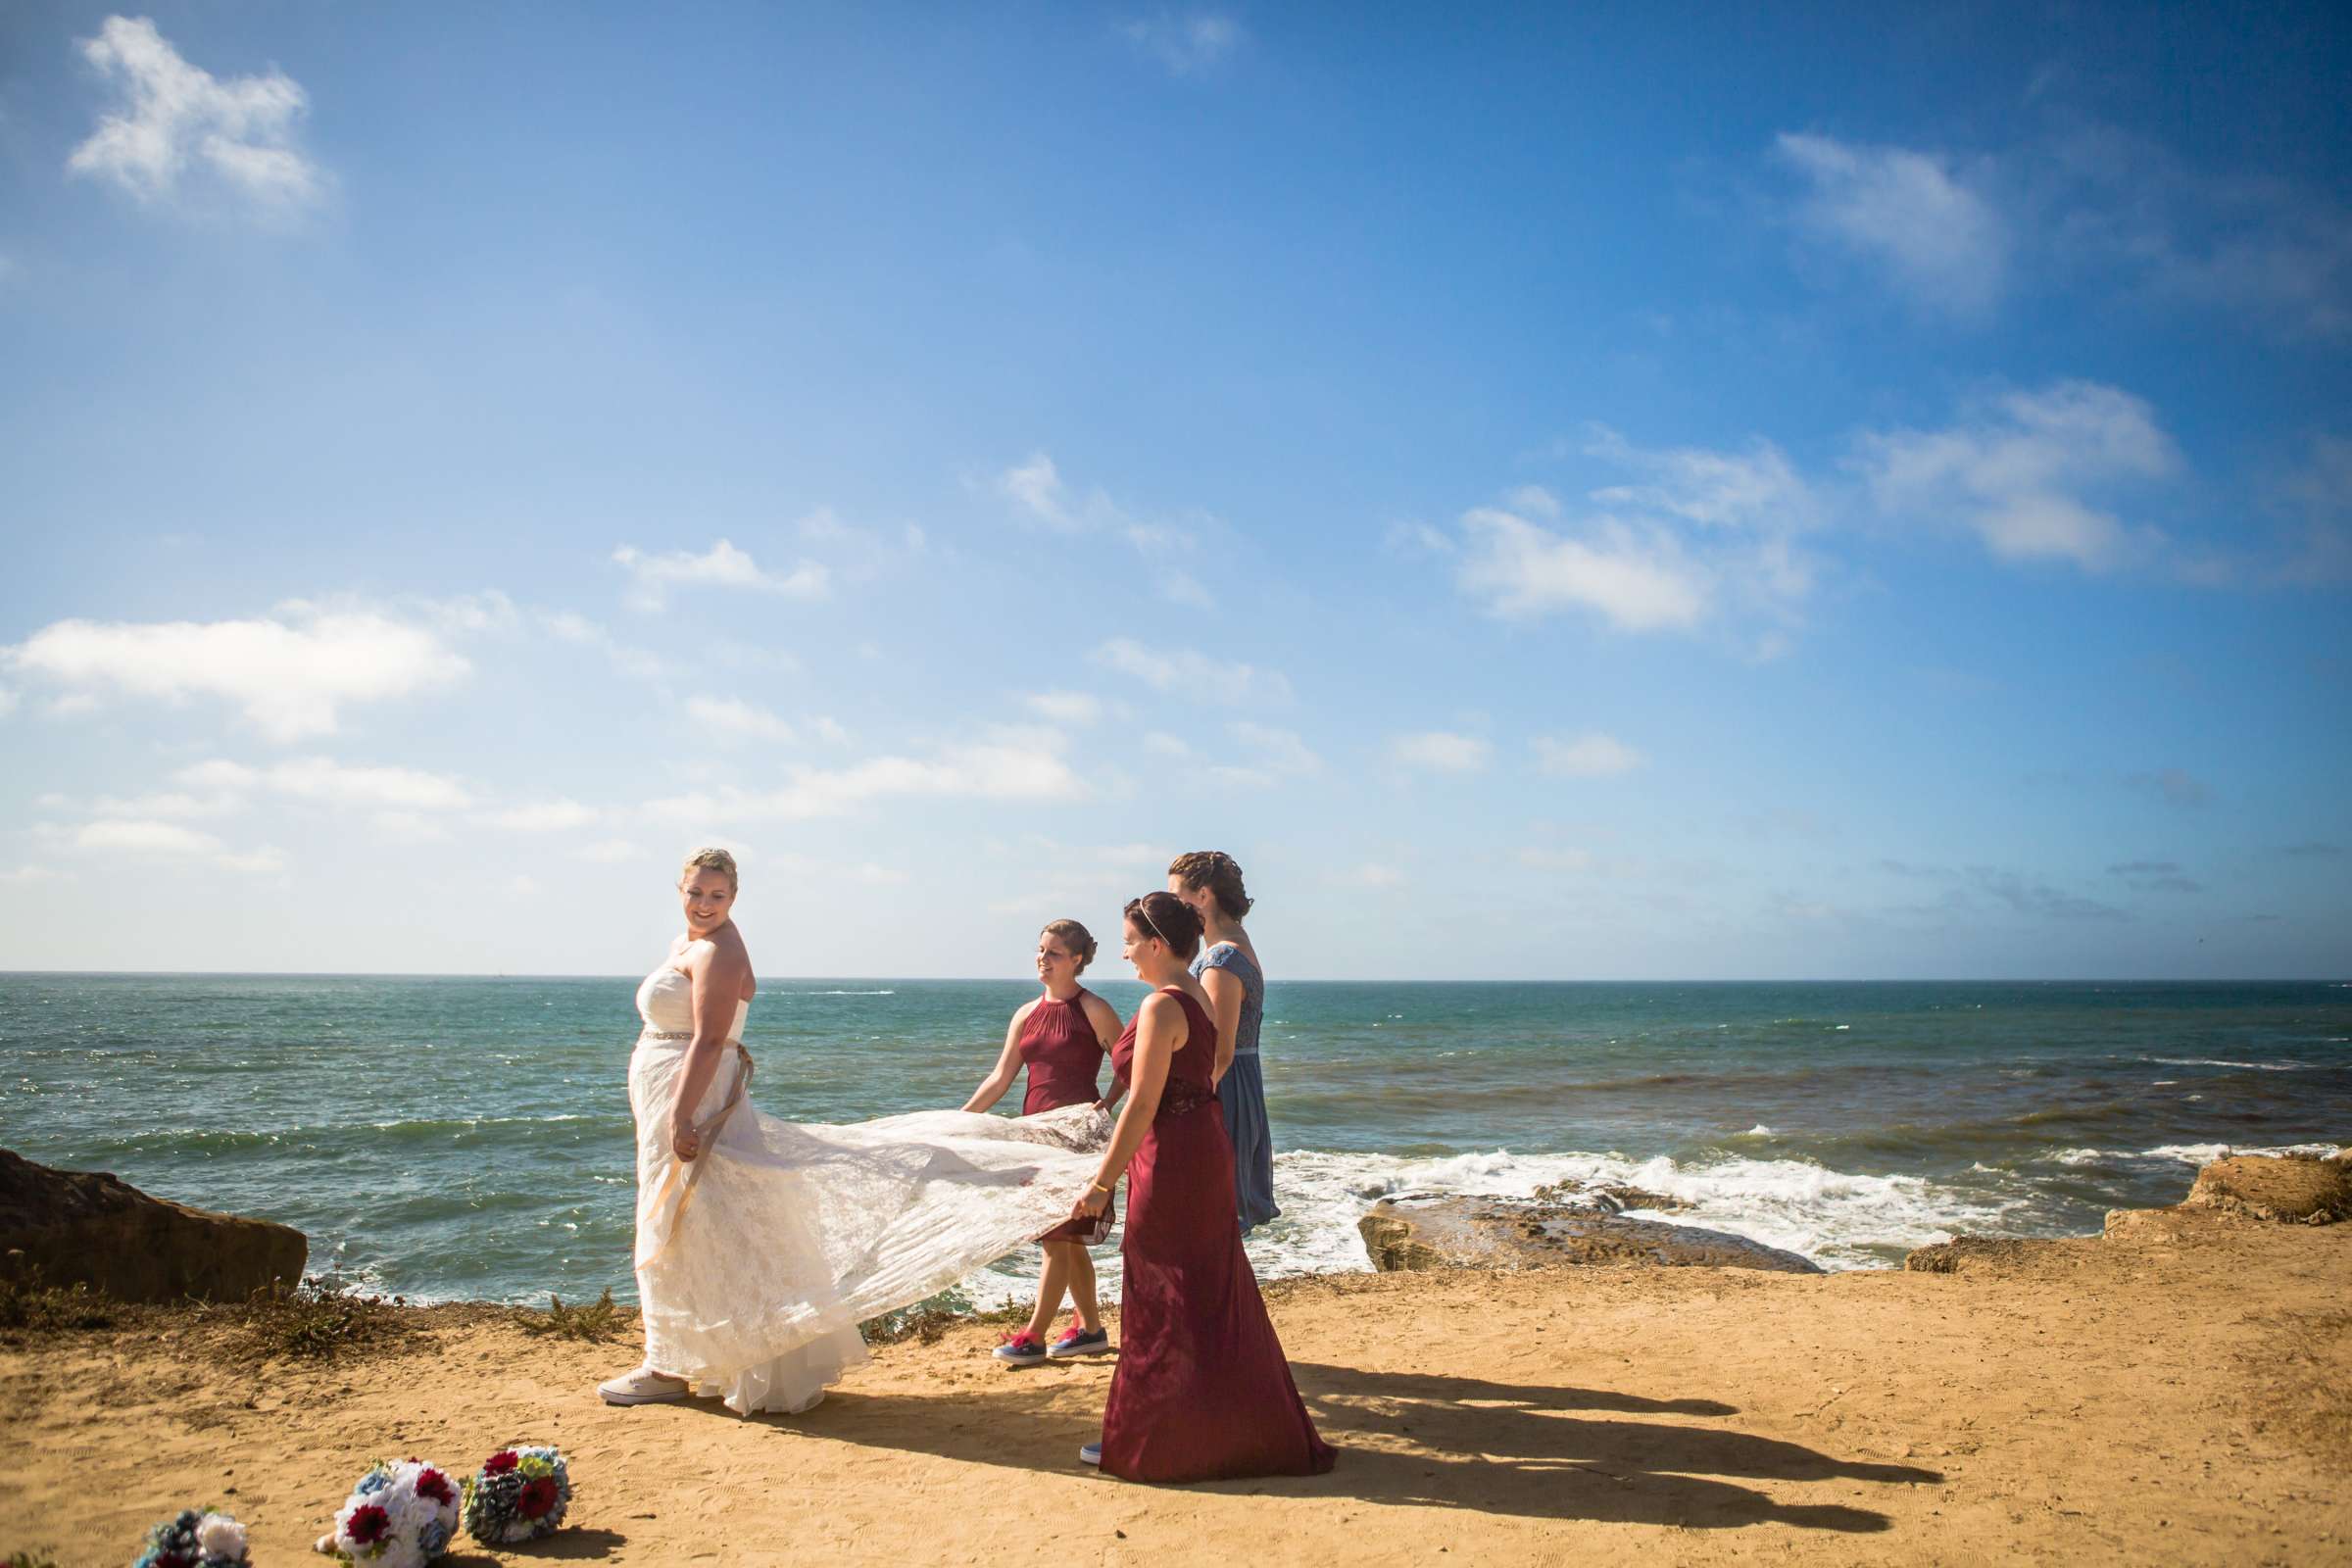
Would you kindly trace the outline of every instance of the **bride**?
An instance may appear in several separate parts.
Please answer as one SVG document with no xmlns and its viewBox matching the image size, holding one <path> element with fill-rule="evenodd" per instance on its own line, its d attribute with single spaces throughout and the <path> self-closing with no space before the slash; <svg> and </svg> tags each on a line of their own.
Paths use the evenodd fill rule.
<svg viewBox="0 0 2352 1568">
<path fill-rule="evenodd" d="M 733 857 L 709 848 L 689 856 L 678 886 L 688 930 L 637 991 L 644 1027 L 628 1067 L 637 1140 L 636 1269 L 647 1348 L 643 1365 L 598 1387 L 608 1403 L 633 1404 L 715 1395 L 736 1412 L 808 1410 L 845 1371 L 866 1360 L 859 1322 L 920 1299 L 1063 1221 L 1095 1177 L 1109 1119 L 1093 1104 L 1019 1119 L 933 1110 L 851 1125 L 794 1125 L 760 1112 L 746 1098 L 754 1063 L 740 1040 L 758 983 L 731 911 L 740 886 Z"/>
</svg>

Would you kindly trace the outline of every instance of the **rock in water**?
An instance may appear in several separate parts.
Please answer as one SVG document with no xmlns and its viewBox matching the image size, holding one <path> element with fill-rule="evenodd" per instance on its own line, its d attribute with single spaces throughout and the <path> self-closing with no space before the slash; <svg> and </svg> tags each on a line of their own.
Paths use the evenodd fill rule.
<svg viewBox="0 0 2352 1568">
<path fill-rule="evenodd" d="M 1590 1208 L 1533 1200 L 1480 1198 L 1404 1196 L 1381 1200 L 1358 1223 L 1374 1266 L 1384 1272 L 1464 1267 L 1544 1268 L 1592 1264 L 1739 1267 L 1800 1273 L 1823 1273 L 1810 1259 L 1730 1233 L 1595 1212 Z"/>
<path fill-rule="evenodd" d="M 2340 1154 L 2324 1158 L 2307 1155 L 2223 1157 L 2202 1167 L 2185 1201 L 2186 1205 L 2221 1209 L 2261 1219 L 2323 1224 L 2352 1217 L 2352 1163 Z"/>
<path fill-rule="evenodd" d="M 215 1299 L 240 1299 L 274 1281 L 299 1284 L 307 1257 L 307 1238 L 296 1229 L 270 1221 L 210 1212 L 147 1196 L 110 1174 L 54 1170 L 0 1149 L 0 1254 L 22 1253 L 10 1262 L 38 1270 L 43 1282 L 54 1287 L 81 1283 L 127 1301 L 161 1301 L 191 1296 Z"/>
</svg>

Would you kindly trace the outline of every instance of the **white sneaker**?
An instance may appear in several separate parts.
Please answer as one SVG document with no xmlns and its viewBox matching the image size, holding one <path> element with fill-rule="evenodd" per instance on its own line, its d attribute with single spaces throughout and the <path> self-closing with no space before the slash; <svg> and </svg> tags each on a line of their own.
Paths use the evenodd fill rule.
<svg viewBox="0 0 2352 1568">
<path fill-rule="evenodd" d="M 615 1405 L 629 1405 L 679 1400 L 688 1397 L 692 1386 L 685 1380 L 666 1376 L 642 1365 L 630 1372 L 600 1384 L 597 1391 L 606 1402 Z"/>
</svg>

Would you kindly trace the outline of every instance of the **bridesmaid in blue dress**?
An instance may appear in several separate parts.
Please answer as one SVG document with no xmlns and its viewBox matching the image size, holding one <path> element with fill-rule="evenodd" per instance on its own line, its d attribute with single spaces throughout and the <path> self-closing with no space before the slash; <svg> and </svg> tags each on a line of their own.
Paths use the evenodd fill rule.
<svg viewBox="0 0 2352 1568">
<path fill-rule="evenodd" d="M 1201 916 L 1203 946 L 1189 967 L 1207 993 L 1217 1030 L 1215 1083 L 1235 1159 L 1235 1183 L 1240 1226 L 1245 1234 L 1280 1213 L 1273 1197 L 1272 1145 L 1259 1057 L 1265 976 L 1242 920 L 1253 904 L 1245 891 L 1241 867 L 1228 854 L 1212 851 L 1182 854 L 1170 863 L 1168 890 Z"/>
</svg>

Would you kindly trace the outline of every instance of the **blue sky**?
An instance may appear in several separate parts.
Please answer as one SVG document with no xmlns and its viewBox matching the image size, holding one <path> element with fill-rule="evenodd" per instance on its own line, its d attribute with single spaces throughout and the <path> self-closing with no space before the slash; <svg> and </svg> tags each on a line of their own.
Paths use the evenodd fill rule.
<svg viewBox="0 0 2352 1568">
<path fill-rule="evenodd" d="M 1271 966 L 1295 977 L 2343 976 L 2352 963 L 2352 27 L 2318 5 L 2229 19 L 2018 7 L 1890 23 L 1878 7 L 1740 20 L 1715 7 L 1369 14 L 1361 8 L 572 8 L 24 5 L 0 26 L 0 966 L 631 973 L 661 950 L 675 858 L 703 840 L 739 847 L 756 957 L 776 974 L 1020 974 L 1037 924 L 1072 914 L 1104 930 L 1179 849 L 1227 848 L 1248 867 Z"/>
</svg>

